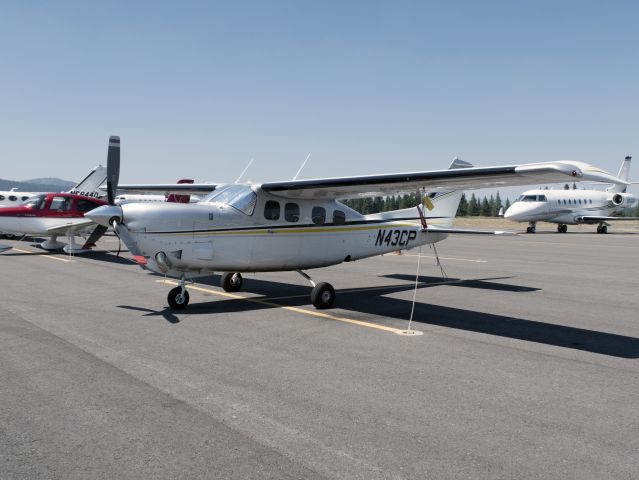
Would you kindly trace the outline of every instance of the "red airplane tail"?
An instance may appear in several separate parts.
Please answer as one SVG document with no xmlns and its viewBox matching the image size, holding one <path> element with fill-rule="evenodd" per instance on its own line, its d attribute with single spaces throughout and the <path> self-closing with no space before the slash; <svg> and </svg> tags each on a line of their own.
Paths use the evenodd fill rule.
<svg viewBox="0 0 639 480">
<path fill-rule="evenodd" d="M 190 203 L 190 195 L 168 194 L 166 200 L 167 202 L 178 203 Z M 195 180 L 191 179 L 181 179 L 176 182 L 179 184 L 193 184 Z"/>
</svg>

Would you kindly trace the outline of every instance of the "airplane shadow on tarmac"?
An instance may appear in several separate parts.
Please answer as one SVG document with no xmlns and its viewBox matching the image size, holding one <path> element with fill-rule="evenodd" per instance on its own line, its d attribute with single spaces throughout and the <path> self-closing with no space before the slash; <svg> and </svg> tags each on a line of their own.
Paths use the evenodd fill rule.
<svg viewBox="0 0 639 480">
<path fill-rule="evenodd" d="M 469 310 L 417 302 L 415 306 L 413 323 L 445 327 L 555 346 L 628 359 L 639 358 L 639 339 L 621 335 Z M 225 299 L 206 302 L 196 302 L 189 305 L 184 313 L 190 315 L 204 315 L 242 312 L 286 306 L 305 307 L 309 305 L 310 288 L 306 286 L 267 281 L 245 276 L 242 292 L 254 294 L 245 301 L 234 299 Z M 409 275 L 391 274 L 384 277 L 408 281 L 406 284 L 338 290 L 334 308 L 380 317 L 407 321 L 412 301 L 394 298 L 390 294 L 414 289 L 414 277 Z M 496 282 L 492 280 L 504 280 L 508 277 L 463 280 L 450 278 L 444 281 L 441 277 L 420 276 L 418 289 L 440 286 L 458 288 L 485 289 L 518 293 L 534 292 L 541 289 Z M 149 315 L 161 316 L 171 323 L 179 323 L 179 317 L 169 308 L 158 311 L 130 306 L 120 305 L 119 308 L 142 311 Z M 220 278 L 216 275 L 198 279 L 198 284 L 218 287 Z"/>
</svg>

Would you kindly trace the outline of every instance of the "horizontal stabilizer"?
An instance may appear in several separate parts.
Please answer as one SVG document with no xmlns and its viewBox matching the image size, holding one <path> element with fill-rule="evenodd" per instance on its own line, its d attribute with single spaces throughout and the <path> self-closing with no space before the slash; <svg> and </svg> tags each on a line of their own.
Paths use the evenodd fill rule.
<svg viewBox="0 0 639 480">
<path fill-rule="evenodd" d="M 452 228 L 446 228 L 433 226 L 429 226 L 421 230 L 424 233 L 437 233 L 460 234 L 490 235 L 509 236 L 514 236 L 519 235 L 515 232 L 510 231 L 480 230 L 468 229 Z"/>
</svg>

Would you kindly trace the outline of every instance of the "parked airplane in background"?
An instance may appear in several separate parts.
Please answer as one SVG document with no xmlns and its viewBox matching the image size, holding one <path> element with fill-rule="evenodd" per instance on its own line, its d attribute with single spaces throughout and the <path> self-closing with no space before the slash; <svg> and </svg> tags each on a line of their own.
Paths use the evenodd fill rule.
<svg viewBox="0 0 639 480">
<path fill-rule="evenodd" d="M 629 176 L 631 157 L 627 156 L 624 160 L 619 171 L 618 178 L 624 181 L 624 184 L 613 184 L 604 191 L 575 189 L 557 190 L 537 189 L 524 192 L 508 209 L 504 214 L 504 218 L 519 222 L 528 222 L 527 233 L 536 233 L 536 223 L 541 221 L 559 224 L 556 229 L 560 233 L 567 233 L 567 225 L 588 224 L 598 224 L 596 233 L 606 233 L 610 221 L 619 221 L 638 220 L 639 217 L 620 217 L 611 215 L 627 209 L 635 208 L 639 202 L 635 196 L 626 192 Z"/>
<path fill-rule="evenodd" d="M 192 202 L 194 203 L 200 200 L 199 197 L 186 194 L 181 194 L 167 193 L 163 195 L 153 194 L 139 194 L 123 194 L 116 196 L 115 201 L 116 205 L 122 205 L 127 203 L 142 202 L 160 202 L 183 203 L 188 203 Z M 189 179 L 178 180 L 177 184 L 193 184 L 195 180 Z"/>
<path fill-rule="evenodd" d="M 98 198 L 105 194 L 98 188 L 106 181 L 106 168 L 99 164 L 82 180 L 70 190 L 67 193 L 82 195 L 84 196 Z M 24 192 L 13 189 L 9 191 L 0 191 L 0 207 L 11 206 L 16 206 L 34 196 L 50 192 Z"/>
<path fill-rule="evenodd" d="M 197 204 L 141 203 L 114 205 L 115 193 L 118 188 L 120 149 L 120 137 L 111 137 L 109 144 L 107 183 L 109 205 L 91 211 L 86 215 L 105 229 L 111 225 L 141 267 L 180 279 L 179 286 L 169 292 L 168 301 L 171 308 L 180 309 L 187 307 L 189 294 L 185 287 L 187 278 L 222 272 L 221 283 L 224 290 L 235 291 L 242 287 L 242 272 L 297 271 L 312 284 L 311 301 L 316 308 L 329 308 L 335 300 L 335 289 L 328 283 L 316 283 L 302 270 L 333 265 L 444 240 L 451 233 L 476 233 L 499 234 L 505 232 L 464 230 L 452 227 L 461 190 L 545 182 L 554 183 L 568 179 L 617 182 L 615 177 L 581 162 L 569 161 L 477 168 L 456 159 L 450 169 L 397 174 L 297 180 L 256 184 L 232 184 L 218 187 Z M 429 210 L 427 219 L 420 208 L 400 210 L 371 215 L 362 215 L 340 203 L 337 199 L 415 191 L 420 187 L 432 193 L 424 201 Z"/>
</svg>

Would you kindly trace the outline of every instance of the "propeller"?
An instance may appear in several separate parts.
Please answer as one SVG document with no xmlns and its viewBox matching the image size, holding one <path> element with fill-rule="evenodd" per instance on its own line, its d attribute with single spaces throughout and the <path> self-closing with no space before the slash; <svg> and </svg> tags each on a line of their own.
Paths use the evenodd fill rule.
<svg viewBox="0 0 639 480">
<path fill-rule="evenodd" d="M 115 205 L 115 198 L 119 180 L 120 164 L 120 136 L 111 136 L 109 140 L 107 163 L 107 197 L 109 205 Z"/>
</svg>

